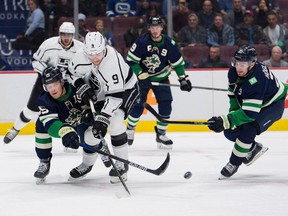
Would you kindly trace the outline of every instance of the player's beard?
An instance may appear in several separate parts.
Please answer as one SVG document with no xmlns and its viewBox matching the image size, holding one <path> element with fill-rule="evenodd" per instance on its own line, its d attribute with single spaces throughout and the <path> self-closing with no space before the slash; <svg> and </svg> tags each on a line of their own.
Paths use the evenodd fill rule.
<svg viewBox="0 0 288 216">
<path fill-rule="evenodd" d="M 161 33 L 159 34 L 154 33 L 156 34 L 150 34 L 153 41 L 157 41 L 157 42 L 161 41 L 162 37 L 161 38 Z"/>
</svg>

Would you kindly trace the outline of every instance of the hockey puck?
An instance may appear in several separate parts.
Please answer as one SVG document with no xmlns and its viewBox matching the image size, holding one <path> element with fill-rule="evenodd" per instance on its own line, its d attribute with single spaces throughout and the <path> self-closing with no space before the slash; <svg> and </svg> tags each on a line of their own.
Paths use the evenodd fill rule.
<svg viewBox="0 0 288 216">
<path fill-rule="evenodd" d="M 185 180 L 186 179 L 190 179 L 192 175 L 193 174 L 189 171 L 187 171 L 184 175 Z"/>
</svg>

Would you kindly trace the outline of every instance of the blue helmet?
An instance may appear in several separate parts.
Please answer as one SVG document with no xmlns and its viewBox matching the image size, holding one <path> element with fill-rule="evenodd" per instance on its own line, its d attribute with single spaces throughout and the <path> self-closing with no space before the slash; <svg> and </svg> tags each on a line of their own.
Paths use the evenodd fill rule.
<svg viewBox="0 0 288 216">
<path fill-rule="evenodd" d="M 233 60 L 234 62 L 236 61 L 249 62 L 253 62 L 257 61 L 257 53 L 254 47 L 249 46 L 245 45 L 243 46 L 241 46 L 234 54 Z"/>
<path fill-rule="evenodd" d="M 43 72 L 42 76 L 42 80 L 44 87 L 45 91 L 46 90 L 45 85 L 59 81 L 64 81 L 62 75 L 62 74 L 58 68 L 55 68 L 50 67 L 46 68 Z"/>
</svg>

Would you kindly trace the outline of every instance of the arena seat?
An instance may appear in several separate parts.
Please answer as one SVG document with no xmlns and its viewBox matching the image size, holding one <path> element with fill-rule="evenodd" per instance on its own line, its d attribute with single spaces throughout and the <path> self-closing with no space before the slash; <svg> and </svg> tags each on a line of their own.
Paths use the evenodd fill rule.
<svg viewBox="0 0 288 216">
<path fill-rule="evenodd" d="M 198 67 L 199 63 L 200 63 L 201 59 L 206 58 L 207 58 L 209 51 L 209 47 L 207 46 L 186 46 L 181 49 L 182 55 L 185 60 L 192 63 L 193 67 Z"/>
</svg>

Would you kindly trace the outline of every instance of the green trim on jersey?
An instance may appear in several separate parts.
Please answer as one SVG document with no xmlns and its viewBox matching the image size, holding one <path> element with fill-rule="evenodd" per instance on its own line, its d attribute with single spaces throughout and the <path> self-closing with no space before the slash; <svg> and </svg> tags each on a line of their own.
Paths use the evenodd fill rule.
<svg viewBox="0 0 288 216">
<path fill-rule="evenodd" d="M 60 121 L 56 121 L 49 127 L 48 132 L 49 135 L 55 138 L 60 138 L 59 134 L 58 134 L 60 129 L 63 125 L 63 123 L 59 120 Z"/>
<path fill-rule="evenodd" d="M 228 114 L 228 118 L 230 119 L 230 128 L 234 128 L 236 125 L 236 127 L 250 122 L 253 122 L 255 119 L 248 117 L 244 111 L 241 108 L 235 111 L 233 111 Z"/>
</svg>

